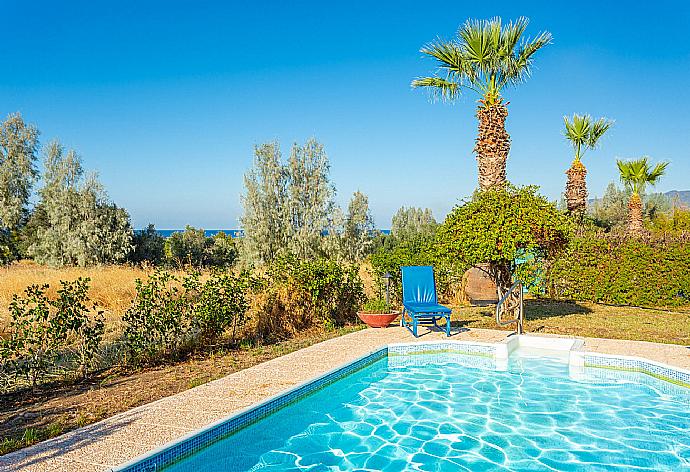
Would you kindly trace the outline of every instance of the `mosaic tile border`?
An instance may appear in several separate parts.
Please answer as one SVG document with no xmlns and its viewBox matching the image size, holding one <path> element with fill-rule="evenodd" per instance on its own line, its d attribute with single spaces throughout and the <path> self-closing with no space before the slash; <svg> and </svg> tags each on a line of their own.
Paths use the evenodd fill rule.
<svg viewBox="0 0 690 472">
<path fill-rule="evenodd" d="M 644 374 L 662 381 L 690 389 L 690 372 L 645 359 L 641 358 L 620 356 L 613 356 L 591 353 L 583 353 L 584 368 L 592 368 L 609 369 Z"/>
<path fill-rule="evenodd" d="M 154 472 L 188 456 L 229 435 L 262 419 L 276 411 L 296 402 L 309 395 L 387 356 L 387 348 L 383 347 L 348 364 L 266 400 L 243 411 L 213 423 L 199 431 L 190 434 L 158 449 L 154 450 L 127 463 L 112 469 L 113 472 Z"/>
<path fill-rule="evenodd" d="M 396 356 L 454 354 L 490 357 L 495 357 L 497 346 L 493 343 L 468 342 L 460 341 L 447 341 L 443 342 L 413 343 L 390 344 L 388 347 L 388 357 Z"/>
</svg>

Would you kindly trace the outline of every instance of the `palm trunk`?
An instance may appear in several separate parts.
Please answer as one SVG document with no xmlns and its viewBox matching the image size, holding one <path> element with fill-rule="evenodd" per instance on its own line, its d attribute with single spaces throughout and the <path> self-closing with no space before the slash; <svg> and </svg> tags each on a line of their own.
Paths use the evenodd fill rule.
<svg viewBox="0 0 690 472">
<path fill-rule="evenodd" d="M 629 209 L 629 217 L 628 234 L 635 236 L 643 235 L 645 231 L 643 223 L 643 207 L 641 199 L 638 193 L 633 193 L 629 201 L 628 207 Z"/>
<path fill-rule="evenodd" d="M 506 164 L 510 147 L 510 137 L 505 128 L 505 122 L 508 115 L 507 107 L 501 103 L 486 105 L 482 102 L 478 108 L 476 115 L 479 122 L 478 133 L 474 150 L 478 164 L 478 177 L 479 187 L 481 191 L 498 186 L 503 186 L 506 182 Z"/>
<path fill-rule="evenodd" d="M 575 160 L 566 172 L 567 176 L 565 195 L 568 211 L 573 214 L 583 215 L 586 209 L 587 199 L 588 194 L 586 184 L 586 178 L 587 170 L 580 160 Z"/>
</svg>

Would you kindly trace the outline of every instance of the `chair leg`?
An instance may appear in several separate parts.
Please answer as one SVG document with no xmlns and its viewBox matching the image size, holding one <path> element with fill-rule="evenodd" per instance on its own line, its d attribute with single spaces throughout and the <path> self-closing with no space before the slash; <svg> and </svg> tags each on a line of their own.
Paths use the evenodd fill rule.
<svg viewBox="0 0 690 472">
<path fill-rule="evenodd" d="M 446 318 L 446 333 L 449 338 L 451 335 L 451 324 L 450 315 L 447 315 Z"/>
<path fill-rule="evenodd" d="M 416 317 L 414 317 L 413 320 L 413 334 L 415 338 L 418 337 L 417 332 L 418 321 Z"/>
</svg>

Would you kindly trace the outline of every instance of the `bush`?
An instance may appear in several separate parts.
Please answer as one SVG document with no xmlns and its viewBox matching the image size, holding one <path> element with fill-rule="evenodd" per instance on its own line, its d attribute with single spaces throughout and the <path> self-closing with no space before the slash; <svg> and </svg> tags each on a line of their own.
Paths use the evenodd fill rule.
<svg viewBox="0 0 690 472">
<path fill-rule="evenodd" d="M 598 232 L 589 232 L 573 238 L 562 257 L 558 258 L 551 269 L 550 278 L 558 297 L 585 301 L 638 306 L 677 306 L 690 303 L 690 239 L 687 235 L 673 237 L 650 236 L 646 238 L 631 238 Z"/>
<path fill-rule="evenodd" d="M 505 293 L 512 284 L 514 261 L 526 253 L 536 255 L 546 260 L 552 260 L 566 245 L 571 232 L 571 221 L 551 203 L 545 198 L 537 193 L 537 187 L 530 186 L 521 188 L 508 186 L 475 193 L 471 200 L 455 207 L 448 216 L 439 230 L 439 248 L 442 254 L 450 260 L 461 261 L 470 266 L 489 262 L 489 272 L 500 293 Z"/>
<path fill-rule="evenodd" d="M 363 286 L 356 265 L 342 265 L 331 260 L 319 259 L 307 261 L 285 257 L 275 260 L 268 268 L 254 303 L 253 311 L 256 315 L 256 333 L 262 339 L 283 338 L 299 330 L 315 326 L 330 328 L 352 322 L 356 319 L 356 312 L 365 298 Z"/>
<path fill-rule="evenodd" d="M 130 254 L 130 261 L 136 264 L 148 263 L 154 265 L 159 265 L 165 260 L 165 238 L 158 233 L 153 224 L 149 224 L 146 229 L 134 232 L 133 241 L 133 250 Z"/>
<path fill-rule="evenodd" d="M 125 362 L 136 365 L 149 363 L 159 358 L 170 358 L 180 353 L 190 331 L 190 321 L 195 287 L 185 284 L 180 285 L 179 279 L 167 272 L 154 272 L 145 282 L 139 279 L 135 280 L 136 298 L 123 316 L 123 320 L 126 324 L 123 337 L 128 356 Z"/>
<path fill-rule="evenodd" d="M 366 301 L 362 308 L 363 313 L 383 314 L 387 314 L 392 312 L 392 306 L 383 299 L 375 298 Z"/>
<path fill-rule="evenodd" d="M 75 348 L 77 371 L 83 377 L 96 362 L 96 356 L 102 339 L 104 328 L 102 312 L 90 303 L 88 296 L 88 279 L 80 278 L 73 282 L 61 281 L 61 287 L 57 292 L 57 298 L 51 299 L 46 295 L 49 285 L 32 285 L 26 289 L 23 298 L 15 294 L 9 308 L 11 319 L 8 337 L 0 342 L 0 359 L 3 365 L 1 370 L 7 375 L 22 376 L 34 387 L 56 369 L 59 358 L 69 358 L 69 348 Z"/>
<path fill-rule="evenodd" d="M 418 238 L 400 242 L 390 247 L 380 247 L 370 258 L 375 277 L 375 281 L 379 287 L 379 293 L 383 294 L 384 288 L 382 278 L 385 273 L 391 274 L 390 285 L 391 300 L 402 304 L 402 289 L 401 266 L 433 265 L 439 296 L 447 298 L 451 296 L 452 288 L 461 283 L 464 271 L 468 269 L 469 265 L 439 257 L 435 238 Z"/>
<path fill-rule="evenodd" d="M 214 271 L 206 282 L 200 284 L 196 275 L 185 284 L 189 287 L 196 285 L 198 293 L 196 302 L 194 306 L 191 326 L 199 338 L 207 342 L 212 342 L 225 333 L 229 328 L 230 332 L 230 342 L 234 343 L 238 332 L 246 322 L 246 314 L 249 308 L 249 292 L 256 284 L 255 279 L 247 272 L 235 275 L 218 271 Z"/>
<path fill-rule="evenodd" d="M 213 343 L 231 329 L 230 342 L 234 343 L 237 332 L 244 325 L 249 304 L 249 292 L 256 282 L 246 271 L 238 275 L 216 271 L 212 272 L 206 281 L 202 281 L 199 272 L 192 272 L 180 278 L 162 270 L 151 275 L 147 281 L 136 280 L 136 298 L 123 317 L 126 324 L 123 336 L 127 354 L 125 361 L 133 366 L 154 363 L 161 360 L 179 357 L 198 345 Z"/>
<path fill-rule="evenodd" d="M 190 266 L 195 267 L 231 267 L 237 258 L 237 249 L 233 238 L 221 232 L 212 237 L 206 237 L 203 229 L 196 229 L 188 225 L 184 232 L 174 232 L 165 242 L 165 256 L 170 266 L 178 267 Z"/>
</svg>

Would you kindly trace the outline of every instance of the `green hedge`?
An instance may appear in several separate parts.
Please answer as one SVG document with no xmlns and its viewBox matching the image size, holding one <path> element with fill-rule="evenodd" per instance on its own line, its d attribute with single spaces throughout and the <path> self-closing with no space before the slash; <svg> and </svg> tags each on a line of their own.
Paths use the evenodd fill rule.
<svg viewBox="0 0 690 472">
<path fill-rule="evenodd" d="M 435 277 L 439 296 L 447 298 L 452 297 L 453 287 L 460 284 L 462 280 L 462 276 L 469 266 L 457 260 L 453 265 L 448 259 L 439 256 L 435 239 L 430 238 L 424 239 L 419 239 L 403 241 L 390 248 L 381 248 L 371 255 L 370 259 L 375 277 L 375 282 L 380 285 L 379 289 L 383 294 L 382 277 L 385 273 L 391 274 L 391 290 L 392 302 L 402 303 L 402 291 L 401 266 L 429 265 L 434 267 Z"/>
<path fill-rule="evenodd" d="M 633 239 L 600 233 L 575 236 L 571 241 L 564 255 L 554 261 L 549 277 L 557 297 L 584 301 L 637 306 L 678 306 L 690 303 L 690 240 L 686 237 L 666 237 L 652 236 L 641 239 Z"/>
</svg>

